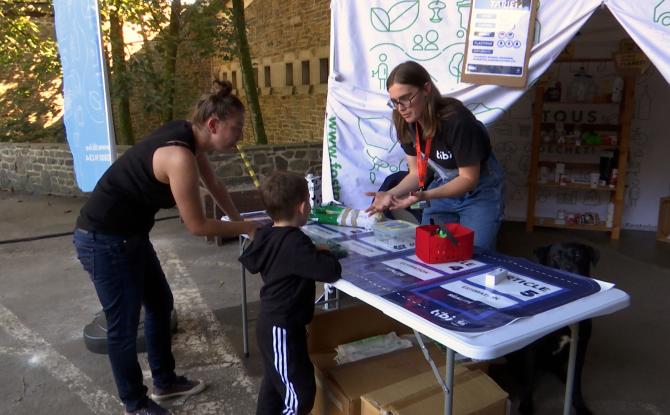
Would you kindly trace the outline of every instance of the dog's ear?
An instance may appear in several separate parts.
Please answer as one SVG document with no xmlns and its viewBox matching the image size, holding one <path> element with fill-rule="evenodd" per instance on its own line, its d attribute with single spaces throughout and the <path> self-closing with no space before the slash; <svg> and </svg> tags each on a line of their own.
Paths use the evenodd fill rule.
<svg viewBox="0 0 670 415">
<path fill-rule="evenodd" d="M 548 246 L 544 246 L 536 248 L 533 252 L 537 259 L 540 264 L 546 264 L 547 260 L 548 253 L 551 246 L 550 245 Z"/>
<path fill-rule="evenodd" d="M 594 266 L 596 266 L 600 258 L 600 254 L 598 249 L 590 246 L 587 246 L 591 264 Z"/>
</svg>

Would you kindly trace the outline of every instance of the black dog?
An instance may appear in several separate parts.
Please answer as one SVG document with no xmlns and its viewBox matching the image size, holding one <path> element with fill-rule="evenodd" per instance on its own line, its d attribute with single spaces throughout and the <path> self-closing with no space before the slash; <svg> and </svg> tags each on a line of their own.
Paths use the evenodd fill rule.
<svg viewBox="0 0 670 415">
<path fill-rule="evenodd" d="M 542 370 L 554 372 L 564 383 L 567 377 L 567 366 L 571 333 L 570 328 L 566 327 L 547 335 L 521 350 L 508 356 L 510 363 L 517 367 L 521 367 L 522 387 L 519 408 L 520 414 L 530 414 L 534 413 L 533 394 L 535 376 Z M 534 253 L 541 264 L 589 277 L 591 265 L 596 265 L 599 259 L 599 251 L 591 246 L 578 243 L 558 243 L 534 249 Z M 582 393 L 582 373 L 586 351 L 592 330 L 592 321 L 588 319 L 579 323 L 579 329 L 576 358 L 572 404 L 578 415 L 591 415 L 592 411 L 585 404 Z"/>
</svg>

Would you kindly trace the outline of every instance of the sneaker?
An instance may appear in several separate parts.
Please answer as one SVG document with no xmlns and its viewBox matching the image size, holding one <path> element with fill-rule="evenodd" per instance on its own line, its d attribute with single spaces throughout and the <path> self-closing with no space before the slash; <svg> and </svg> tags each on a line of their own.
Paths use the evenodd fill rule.
<svg viewBox="0 0 670 415">
<path fill-rule="evenodd" d="M 194 395 L 203 391 L 206 386 L 204 382 L 200 380 L 190 380 L 183 376 L 178 376 L 173 384 L 165 389 L 158 388 L 154 386 L 154 390 L 150 397 L 156 401 L 161 401 L 177 397 Z"/>
<path fill-rule="evenodd" d="M 142 408 L 135 411 L 129 412 L 125 411 L 125 415 L 171 415 L 171 412 L 164 408 L 160 406 L 150 399 L 149 399 L 145 408 Z"/>
</svg>

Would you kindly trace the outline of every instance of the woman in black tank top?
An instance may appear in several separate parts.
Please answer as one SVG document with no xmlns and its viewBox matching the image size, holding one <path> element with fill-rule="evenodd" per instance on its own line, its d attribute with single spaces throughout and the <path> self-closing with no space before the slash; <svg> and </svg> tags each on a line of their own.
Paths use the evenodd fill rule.
<svg viewBox="0 0 670 415">
<path fill-rule="evenodd" d="M 93 282 L 107 319 L 108 354 L 119 394 L 128 414 L 161 414 L 169 413 L 154 401 L 199 393 L 206 387 L 202 381 L 189 379 L 175 374 L 175 364 L 171 349 L 170 319 L 173 306 L 172 294 L 148 235 L 154 223 L 154 216 L 159 209 L 177 206 L 181 217 L 188 230 L 194 235 L 234 237 L 244 233 L 253 237 L 256 227 L 255 223 L 243 221 L 224 184 L 217 180 L 206 156 L 207 152 L 232 149 L 241 138 L 244 120 L 244 106 L 232 92 L 232 84 L 218 81 L 219 90 L 200 99 L 193 113 L 192 121 L 172 121 L 159 128 L 123 154 L 102 176 L 81 211 L 74 234 L 74 242 L 79 259 Z M 151 400 L 143 383 L 142 372 L 137 360 L 136 343 L 141 306 L 145 309 L 145 337 L 153 381 Z M 232 221 L 226 222 L 205 217 L 200 198 L 200 181 Z"/>
</svg>

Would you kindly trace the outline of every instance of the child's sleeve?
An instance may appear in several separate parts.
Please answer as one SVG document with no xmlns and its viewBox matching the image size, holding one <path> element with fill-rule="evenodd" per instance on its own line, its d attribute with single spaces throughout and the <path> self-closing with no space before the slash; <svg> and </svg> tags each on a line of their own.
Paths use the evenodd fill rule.
<svg viewBox="0 0 670 415">
<path fill-rule="evenodd" d="M 318 250 L 310 239 L 310 238 L 300 232 L 294 240 L 292 244 L 293 272 L 303 278 L 329 283 L 337 281 L 341 276 L 341 266 L 338 260 L 330 252 Z"/>
</svg>

